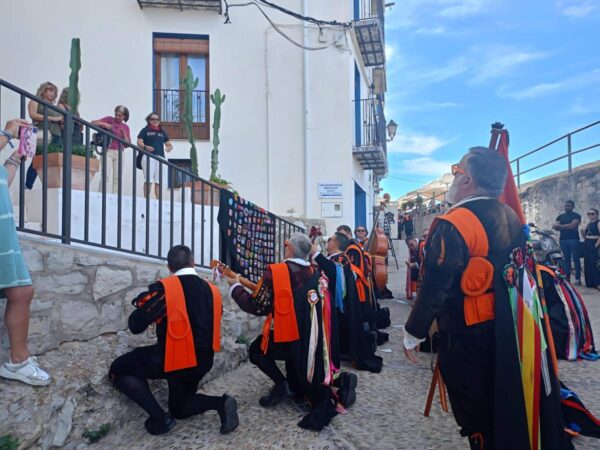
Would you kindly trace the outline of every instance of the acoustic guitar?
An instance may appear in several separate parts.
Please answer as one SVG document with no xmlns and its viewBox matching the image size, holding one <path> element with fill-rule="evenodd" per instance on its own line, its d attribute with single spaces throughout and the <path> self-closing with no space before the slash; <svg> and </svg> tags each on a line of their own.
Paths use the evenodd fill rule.
<svg viewBox="0 0 600 450">
<path fill-rule="evenodd" d="M 209 265 L 210 268 L 214 270 L 216 269 L 220 274 L 232 278 L 238 277 L 236 276 L 240 275 L 233 271 L 225 264 L 217 260 L 212 260 Z M 257 291 L 258 285 L 245 278 L 240 276 L 239 279 L 240 284 L 246 288 L 250 289 L 253 292 Z"/>
</svg>

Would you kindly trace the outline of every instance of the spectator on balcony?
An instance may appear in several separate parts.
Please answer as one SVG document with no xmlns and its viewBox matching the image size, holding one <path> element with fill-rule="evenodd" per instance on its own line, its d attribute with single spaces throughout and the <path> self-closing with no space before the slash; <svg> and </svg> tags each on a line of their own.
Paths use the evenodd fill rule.
<svg viewBox="0 0 600 450">
<path fill-rule="evenodd" d="M 44 104 L 33 99 L 28 102 L 28 113 L 34 126 L 38 128 L 38 132 L 37 137 L 39 146 L 43 144 L 44 135 L 48 135 L 48 144 L 62 144 L 62 130 L 61 125 L 64 119 L 62 114 L 58 111 L 46 107 L 48 128 L 44 130 Z M 58 94 L 58 87 L 52 83 L 48 81 L 41 84 L 36 92 L 36 96 L 48 103 L 55 104 Z M 27 171 L 25 185 L 27 189 L 32 189 L 37 176 L 37 172 L 31 163 Z"/>
<path fill-rule="evenodd" d="M 157 112 L 151 112 L 146 118 L 147 126 L 140 131 L 137 138 L 137 145 L 141 148 L 164 160 L 165 158 L 165 147 L 167 152 L 171 152 L 173 147 L 167 134 L 160 125 L 160 118 Z M 162 168 L 162 164 L 158 159 L 146 157 L 140 159 L 140 155 L 138 155 L 138 160 L 144 173 L 145 182 L 144 185 L 144 196 L 149 198 L 151 186 L 154 182 L 155 190 L 155 196 L 158 200 L 160 191 L 160 173 Z"/>
<path fill-rule="evenodd" d="M 119 180 L 118 176 L 119 172 L 119 168 L 118 164 L 119 158 L 119 152 L 127 145 L 123 143 L 131 143 L 130 130 L 126 123 L 129 118 L 129 111 L 127 107 L 123 105 L 118 105 L 114 111 L 114 117 L 106 116 L 100 119 L 92 121 L 91 123 L 107 130 L 120 139 L 112 139 L 109 145 L 108 150 L 106 155 L 107 159 L 107 167 L 103 168 L 103 176 L 105 176 L 110 189 L 112 193 L 117 193 Z"/>
<path fill-rule="evenodd" d="M 73 134 L 72 143 L 80 145 L 83 144 L 83 134 L 82 125 L 80 122 L 74 121 L 73 126 Z M 68 100 L 69 91 L 69 87 L 65 87 L 61 92 L 58 102 L 58 107 L 64 110 L 69 112 L 71 111 L 71 107 Z M 80 117 L 78 112 L 73 115 L 78 118 Z M 76 103 L 79 103 L 80 99 L 79 97 Z M 63 131 L 64 136 L 64 125 L 62 125 Z"/>
<path fill-rule="evenodd" d="M 21 251 L 19 240 L 16 231 L 16 226 L 9 189 L 21 161 L 18 151 L 14 151 L 0 169 L 0 298 L 7 298 L 4 320 L 8 333 L 10 348 L 9 361 L 0 366 L 0 376 L 10 379 L 18 380 L 31 385 L 48 385 L 52 379 L 38 364 L 36 359 L 30 355 L 28 348 L 28 334 L 30 307 L 34 292 L 30 275 Z M 25 120 L 15 119 L 7 123 L 4 130 L 0 132 L 0 151 L 12 138 L 17 136 L 20 127 L 30 125 Z"/>
</svg>

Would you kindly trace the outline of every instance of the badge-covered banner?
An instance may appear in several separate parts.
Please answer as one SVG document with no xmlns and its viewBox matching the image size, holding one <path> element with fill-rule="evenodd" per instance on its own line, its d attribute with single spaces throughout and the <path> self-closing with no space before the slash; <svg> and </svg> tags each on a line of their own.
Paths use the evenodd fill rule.
<svg viewBox="0 0 600 450">
<path fill-rule="evenodd" d="M 260 279 L 268 265 L 275 262 L 275 222 L 273 218 L 267 211 L 223 188 L 221 192 L 218 222 L 226 240 L 227 251 L 231 258 L 231 269 L 244 277 L 256 282 Z"/>
</svg>

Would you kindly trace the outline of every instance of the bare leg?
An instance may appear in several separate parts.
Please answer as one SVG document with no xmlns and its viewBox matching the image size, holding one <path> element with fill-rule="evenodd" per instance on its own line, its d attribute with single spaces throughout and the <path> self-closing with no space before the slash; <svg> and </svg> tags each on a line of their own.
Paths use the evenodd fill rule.
<svg viewBox="0 0 600 450">
<path fill-rule="evenodd" d="M 144 183 L 144 196 L 146 199 L 149 195 L 150 185 L 149 183 Z"/>
<path fill-rule="evenodd" d="M 4 319 L 8 332 L 10 344 L 10 355 L 12 363 L 18 363 L 24 361 L 30 356 L 27 344 L 30 310 L 30 306 L 34 291 L 33 286 L 19 286 L 21 287 L 5 288 L 4 291 L 8 300 L 6 306 Z"/>
<path fill-rule="evenodd" d="M 159 199 L 159 195 L 161 186 L 159 184 L 155 183 L 155 197 L 157 200 Z"/>
</svg>

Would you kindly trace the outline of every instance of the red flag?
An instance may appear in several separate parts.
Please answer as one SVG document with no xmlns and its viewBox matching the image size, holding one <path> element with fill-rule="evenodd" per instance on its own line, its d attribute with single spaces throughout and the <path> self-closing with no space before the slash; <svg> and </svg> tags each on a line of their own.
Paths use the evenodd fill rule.
<svg viewBox="0 0 600 450">
<path fill-rule="evenodd" d="M 507 178 L 503 192 L 499 199 L 503 203 L 509 205 L 515 212 L 523 225 L 526 224 L 525 217 L 522 208 L 517 188 L 509 161 L 508 152 L 509 141 L 508 136 L 508 131 L 501 128 L 502 124 L 493 124 L 491 133 L 490 148 L 497 150 L 505 158 L 507 165 Z"/>
</svg>

